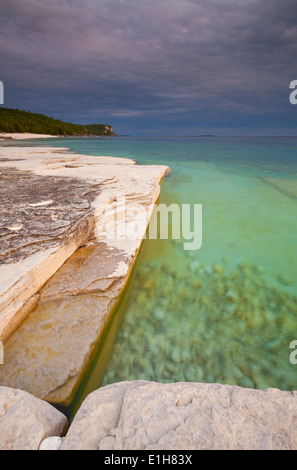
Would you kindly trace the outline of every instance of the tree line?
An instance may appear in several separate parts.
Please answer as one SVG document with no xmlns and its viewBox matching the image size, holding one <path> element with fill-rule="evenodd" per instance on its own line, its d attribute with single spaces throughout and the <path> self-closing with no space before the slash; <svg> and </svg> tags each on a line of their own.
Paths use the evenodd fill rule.
<svg viewBox="0 0 297 470">
<path fill-rule="evenodd" d="M 80 136 L 91 135 L 98 136 L 115 135 L 112 130 L 112 127 L 102 124 L 83 125 L 70 123 L 55 119 L 44 115 L 16 109 L 6 108 L 0 107 L 0 132 L 9 133 L 30 133 L 54 135 L 69 136 Z"/>
</svg>

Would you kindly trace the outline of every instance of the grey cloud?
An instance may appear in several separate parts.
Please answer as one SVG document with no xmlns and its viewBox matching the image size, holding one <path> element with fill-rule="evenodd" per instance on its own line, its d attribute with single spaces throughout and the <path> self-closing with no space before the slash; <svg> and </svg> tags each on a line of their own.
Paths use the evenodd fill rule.
<svg viewBox="0 0 297 470">
<path fill-rule="evenodd" d="M 130 118 L 140 126 L 147 126 L 147 120 L 162 113 L 169 120 L 170 112 L 177 123 L 188 116 L 193 119 L 202 112 L 210 126 L 220 116 L 223 122 L 241 119 L 249 126 L 256 115 L 263 114 L 263 118 L 272 113 L 280 113 L 280 121 L 287 125 L 292 112 L 286 99 L 288 82 L 296 78 L 297 18 L 296 0 L 192 0 L 50 0 L 1 0 L 0 11 L 2 25 L 0 33 L 0 78 L 8 87 L 9 106 L 32 108 L 44 112 L 56 110 L 59 115 L 74 113 L 73 120 L 116 117 L 120 125 Z"/>
</svg>

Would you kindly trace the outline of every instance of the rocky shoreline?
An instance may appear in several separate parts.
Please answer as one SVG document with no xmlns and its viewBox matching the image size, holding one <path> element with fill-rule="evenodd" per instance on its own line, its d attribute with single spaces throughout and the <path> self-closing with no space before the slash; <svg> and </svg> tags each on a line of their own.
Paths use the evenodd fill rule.
<svg viewBox="0 0 297 470">
<path fill-rule="evenodd" d="M 120 382 L 100 388 L 85 399 L 70 426 L 65 416 L 48 402 L 67 406 L 72 399 L 110 320 L 116 304 L 126 284 L 141 245 L 154 204 L 158 199 L 162 180 L 169 169 L 164 166 L 138 166 L 133 160 L 72 154 L 67 149 L 0 146 L 1 205 L 0 254 L 0 340 L 4 342 L 5 362 L 0 368 L 0 450 L 68 450 L 73 449 L 126 450 L 218 449 L 296 449 L 297 410 L 296 393 L 274 389 L 258 390 L 227 385 L 194 383 L 176 383 L 166 384 L 143 381 Z M 116 220 L 116 228 L 121 232 L 129 222 L 140 227 L 140 236 L 135 238 L 126 236 L 110 238 L 108 229 L 110 220 Z M 118 199 L 126 200 L 124 209 L 118 210 Z M 139 206 L 148 216 L 139 221 Z"/>
<path fill-rule="evenodd" d="M 169 168 L 164 166 L 139 166 L 132 160 L 108 157 L 96 157 L 73 154 L 63 149 L 28 147 L 24 148 L 0 147 L 2 218 L 0 258 L 1 256 L 0 338 L 5 344 L 5 364 L 0 367 L 0 385 L 25 390 L 42 399 L 65 405 L 69 404 L 89 363 L 121 293 L 124 288 L 144 237 L 150 215 L 159 196 L 161 182 Z M 139 223 L 139 236 L 133 239 L 127 236 L 110 238 L 105 229 L 116 211 L 116 229 L 125 229 L 127 223 Z M 136 209 L 142 207 L 148 218 L 139 222 Z M 125 201 L 124 210 L 119 210 L 116 203 L 120 199 Z"/>
<path fill-rule="evenodd" d="M 164 384 L 142 381 L 118 383 L 101 388 L 89 395 L 83 403 L 69 428 L 65 416 L 50 405 L 25 392 L 0 387 L 0 450 L 148 450 L 297 450 L 297 399 L 296 392 L 283 392 L 277 389 L 255 390 L 233 386 L 214 384 L 186 383 Z"/>
</svg>

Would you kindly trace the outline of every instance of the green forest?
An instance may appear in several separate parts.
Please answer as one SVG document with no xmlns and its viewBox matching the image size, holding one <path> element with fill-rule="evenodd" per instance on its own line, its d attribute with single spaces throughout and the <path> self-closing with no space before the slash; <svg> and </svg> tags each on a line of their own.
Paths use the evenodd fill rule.
<svg viewBox="0 0 297 470">
<path fill-rule="evenodd" d="M 82 125 L 65 122 L 40 114 L 33 113 L 16 109 L 6 108 L 0 107 L 0 132 L 9 133 L 30 133 L 54 135 L 69 136 L 84 136 L 88 135 L 97 136 L 111 136 L 117 134 L 114 134 L 111 126 L 102 124 Z"/>
</svg>

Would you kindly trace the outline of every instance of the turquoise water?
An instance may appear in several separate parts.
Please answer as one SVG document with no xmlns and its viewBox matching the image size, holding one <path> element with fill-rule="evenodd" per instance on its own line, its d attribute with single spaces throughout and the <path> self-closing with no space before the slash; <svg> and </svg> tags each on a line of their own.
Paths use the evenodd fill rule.
<svg viewBox="0 0 297 470">
<path fill-rule="evenodd" d="M 166 164 L 172 168 L 172 175 L 163 181 L 160 201 L 169 204 L 203 204 L 203 245 L 199 251 L 183 251 L 183 240 L 145 240 L 129 286 L 116 315 L 123 319 L 102 381 L 93 374 L 91 381 L 93 388 L 118 381 L 140 379 L 168 382 L 185 381 L 218 382 L 258 388 L 274 387 L 291 390 L 297 388 L 297 366 L 290 363 L 290 343 L 297 339 L 297 255 L 296 244 L 297 222 L 297 138 L 115 138 L 51 140 L 51 145 L 67 147 L 80 153 L 135 158 L 140 164 Z M 39 143 L 48 145 L 49 141 Z"/>
</svg>

